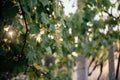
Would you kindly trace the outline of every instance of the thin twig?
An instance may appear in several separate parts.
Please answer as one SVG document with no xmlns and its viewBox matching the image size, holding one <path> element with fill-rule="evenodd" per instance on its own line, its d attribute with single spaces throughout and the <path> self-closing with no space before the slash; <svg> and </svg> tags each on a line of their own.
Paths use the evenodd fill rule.
<svg viewBox="0 0 120 80">
<path fill-rule="evenodd" d="M 88 67 L 90 68 L 90 67 L 95 60 L 95 58 L 92 58 L 92 59 Z"/>
<path fill-rule="evenodd" d="M 109 16 L 114 18 L 116 19 L 120 18 L 118 17 L 113 16 L 113 14 L 109 13 L 109 12 L 105 10 L 103 11 L 109 15 Z"/>
<path fill-rule="evenodd" d="M 88 75 L 89 76 L 91 76 L 93 72 L 96 68 L 96 67 L 100 65 L 96 63 L 98 63 L 96 60 L 95 65 L 92 70 Z"/>
</svg>

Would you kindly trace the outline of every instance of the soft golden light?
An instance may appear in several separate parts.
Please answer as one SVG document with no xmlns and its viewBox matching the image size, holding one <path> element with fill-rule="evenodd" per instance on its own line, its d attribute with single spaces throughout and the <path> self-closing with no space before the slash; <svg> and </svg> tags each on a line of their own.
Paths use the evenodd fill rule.
<svg viewBox="0 0 120 80">
<path fill-rule="evenodd" d="M 9 27 L 4 28 L 5 31 L 8 31 L 9 29 Z"/>
<path fill-rule="evenodd" d="M 13 34 L 12 30 L 11 32 L 10 30 L 8 33 L 11 38 L 12 38 Z"/>
</svg>

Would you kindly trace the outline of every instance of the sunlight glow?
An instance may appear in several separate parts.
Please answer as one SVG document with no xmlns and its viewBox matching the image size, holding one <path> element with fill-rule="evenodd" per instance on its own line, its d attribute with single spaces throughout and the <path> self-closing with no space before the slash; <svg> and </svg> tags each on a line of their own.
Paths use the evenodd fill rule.
<svg viewBox="0 0 120 80">
<path fill-rule="evenodd" d="M 9 29 L 9 27 L 4 28 L 5 31 L 8 31 Z"/>
<path fill-rule="evenodd" d="M 8 33 L 11 38 L 12 38 L 13 34 L 13 31 L 9 31 Z"/>
<path fill-rule="evenodd" d="M 77 9 L 77 0 L 61 0 L 63 4 L 64 8 L 64 11 L 66 15 L 69 15 L 71 13 L 75 13 Z"/>
<path fill-rule="evenodd" d="M 72 52 L 72 54 L 74 57 L 78 57 L 78 53 L 74 52 Z"/>
</svg>

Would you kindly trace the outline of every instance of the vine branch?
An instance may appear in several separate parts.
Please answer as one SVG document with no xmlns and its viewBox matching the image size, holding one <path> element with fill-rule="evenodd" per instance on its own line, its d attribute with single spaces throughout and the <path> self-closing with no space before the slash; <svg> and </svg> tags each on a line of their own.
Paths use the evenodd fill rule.
<svg viewBox="0 0 120 80">
<path fill-rule="evenodd" d="M 89 69 L 90 67 L 95 60 L 95 58 L 92 58 L 92 59 L 88 67 Z"/>
<path fill-rule="evenodd" d="M 108 12 L 109 11 L 104 10 L 104 12 L 108 14 L 109 16 L 114 18 L 117 19 L 120 17 L 115 17 L 113 14 Z"/>
<path fill-rule="evenodd" d="M 100 80 L 101 74 L 102 76 L 103 66 L 103 62 L 100 62 L 100 72 L 98 77 L 97 80 Z"/>
<path fill-rule="evenodd" d="M 91 76 L 93 72 L 96 68 L 98 66 L 99 66 L 98 62 L 96 60 L 95 65 L 92 70 L 88 75 L 89 76 Z"/>
<path fill-rule="evenodd" d="M 26 43 L 28 30 L 28 26 L 27 23 L 24 12 L 21 1 L 19 0 L 18 0 L 19 2 L 19 4 L 22 14 L 25 25 L 26 31 L 24 37 L 23 44 L 21 52 L 21 54 L 23 54 Z"/>
</svg>

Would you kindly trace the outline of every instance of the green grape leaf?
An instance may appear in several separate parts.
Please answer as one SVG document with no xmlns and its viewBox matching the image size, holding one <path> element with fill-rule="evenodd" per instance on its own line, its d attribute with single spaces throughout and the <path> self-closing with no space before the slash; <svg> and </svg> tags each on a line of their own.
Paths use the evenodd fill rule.
<svg viewBox="0 0 120 80">
<path fill-rule="evenodd" d="M 29 45 L 28 48 L 28 53 L 26 54 L 26 58 L 27 58 L 29 63 L 33 63 L 36 59 L 36 55 L 34 49 L 33 51 L 33 46 Z"/>
<path fill-rule="evenodd" d="M 107 10 L 109 8 L 111 4 L 109 0 L 100 0 L 102 1 L 98 0 L 97 1 L 97 7 L 100 9 L 104 7 L 106 7 Z"/>
<path fill-rule="evenodd" d="M 43 12 L 41 14 L 41 21 L 46 24 L 50 23 L 49 22 L 49 20 L 48 15 Z"/>
<path fill-rule="evenodd" d="M 39 33 L 39 29 L 41 28 L 38 27 L 40 26 L 32 23 L 29 23 L 30 29 L 30 33 L 34 34 L 35 33 Z"/>
<path fill-rule="evenodd" d="M 43 4 L 44 8 L 49 2 L 49 0 L 38 0 Z"/>
<path fill-rule="evenodd" d="M 90 0 L 88 1 L 94 4 L 96 4 L 96 0 Z"/>
<path fill-rule="evenodd" d="M 108 18 L 105 22 L 106 24 L 113 25 L 117 25 L 118 22 L 117 19 L 111 18 L 112 17 Z"/>
<path fill-rule="evenodd" d="M 107 47 L 108 45 L 108 41 L 107 40 L 103 40 L 102 45 L 103 43 L 104 47 Z"/>
<path fill-rule="evenodd" d="M 110 0 L 102 0 L 102 4 L 108 9 L 110 6 L 111 5 Z"/>
<path fill-rule="evenodd" d="M 73 50 L 73 45 L 70 43 L 66 42 L 64 43 L 64 47 L 68 52 L 72 52 Z"/>
<path fill-rule="evenodd" d="M 102 8 L 102 4 L 101 6 L 102 2 L 103 1 L 98 0 L 97 2 L 97 6 L 98 8 Z"/>
<path fill-rule="evenodd" d="M 93 28 L 95 29 L 97 29 L 104 26 L 101 25 L 103 25 L 103 21 L 101 20 L 97 21 L 94 21 L 93 24 Z"/>
<path fill-rule="evenodd" d="M 81 43 L 82 50 L 82 54 L 86 56 L 88 56 L 89 51 L 90 53 L 90 48 L 91 46 L 89 44 L 85 43 Z"/>
<path fill-rule="evenodd" d="M 6 54 L 6 50 L 5 52 L 1 47 L 0 50 L 0 55 L 5 55 Z"/>
<path fill-rule="evenodd" d="M 46 51 L 52 54 L 52 51 L 50 46 L 48 47 L 46 47 Z"/>
<path fill-rule="evenodd" d="M 2 9 L 2 15 L 4 18 L 5 19 L 13 19 L 16 15 L 18 12 L 19 11 L 17 6 L 15 6 L 15 5 L 11 0 L 7 0 L 4 4 L 1 9 Z"/>
<path fill-rule="evenodd" d="M 54 32 L 55 31 L 55 27 L 54 24 L 50 24 L 49 29 L 50 31 Z"/>
</svg>

